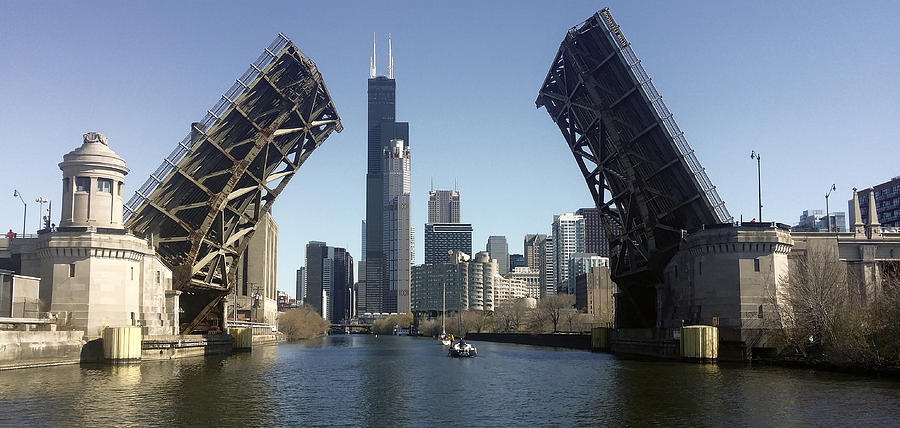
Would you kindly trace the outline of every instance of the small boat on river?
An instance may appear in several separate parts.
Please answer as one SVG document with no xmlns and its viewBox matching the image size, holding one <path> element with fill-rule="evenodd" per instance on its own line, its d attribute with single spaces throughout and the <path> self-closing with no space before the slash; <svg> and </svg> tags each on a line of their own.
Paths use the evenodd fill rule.
<svg viewBox="0 0 900 428">
<path fill-rule="evenodd" d="M 451 345 L 448 351 L 449 356 L 456 358 L 477 357 L 477 348 L 461 339 Z"/>
<path fill-rule="evenodd" d="M 477 351 L 476 347 L 466 342 L 460 337 L 458 341 L 451 343 L 448 350 L 448 356 L 455 358 L 477 357 Z M 458 309 L 462 307 L 461 303 L 457 310 L 458 325 L 457 330 L 461 336 L 465 333 L 462 327 L 461 310 Z M 443 324 L 443 313 L 442 315 L 442 326 Z M 461 296 L 460 292 L 457 296 Z"/>
<path fill-rule="evenodd" d="M 442 311 L 441 315 L 442 319 L 442 332 L 440 338 L 440 340 L 443 346 L 450 346 L 453 340 L 453 336 L 446 333 L 445 324 L 446 300 L 446 288 L 444 283 L 443 286 L 443 290 Z"/>
</svg>

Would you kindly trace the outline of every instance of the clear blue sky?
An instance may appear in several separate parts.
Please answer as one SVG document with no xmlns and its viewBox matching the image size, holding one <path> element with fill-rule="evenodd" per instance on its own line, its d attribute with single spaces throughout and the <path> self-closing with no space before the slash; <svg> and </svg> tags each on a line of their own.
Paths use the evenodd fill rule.
<svg viewBox="0 0 900 428">
<path fill-rule="evenodd" d="M 824 193 L 833 181 L 837 186 L 830 208 L 845 211 L 852 186 L 867 187 L 900 175 L 900 106 L 900 4 L 892 1 L 846 4 L 823 2 L 588 2 L 431 2 L 409 1 L 355 2 L 201 2 L 48 2 L 0 1 L 0 134 L 4 165 L 0 170 L 0 224 L 20 231 L 23 206 L 11 196 L 16 187 L 29 201 L 28 230 L 33 232 L 38 222 L 35 196 L 46 196 L 54 201 L 54 218 L 59 218 L 60 173 L 57 166 L 63 154 L 80 145 L 82 133 L 96 130 L 108 135 L 110 146 L 128 162 L 127 195 L 136 188 L 279 31 L 285 34 L 316 62 L 335 101 L 345 127 L 315 152 L 276 203 L 273 211 L 280 228 L 279 288 L 293 294 L 295 269 L 301 265 L 307 240 L 322 240 L 360 255 L 360 220 L 364 217 L 366 85 L 372 33 L 378 33 L 379 70 L 386 70 L 386 34 L 393 33 L 398 120 L 409 122 L 412 153 L 412 211 L 418 263 L 423 260 L 423 233 L 430 179 L 445 189 L 458 177 L 463 220 L 475 224 L 475 248 L 483 248 L 489 235 L 507 235 L 511 252 L 521 252 L 524 233 L 549 233 L 552 215 L 591 205 L 590 195 L 560 134 L 544 110 L 535 110 L 534 99 L 566 30 L 608 5 L 736 219 L 756 216 L 756 169 L 749 150 L 762 152 L 764 219 L 794 224 L 803 209 L 824 208 Z"/>
</svg>

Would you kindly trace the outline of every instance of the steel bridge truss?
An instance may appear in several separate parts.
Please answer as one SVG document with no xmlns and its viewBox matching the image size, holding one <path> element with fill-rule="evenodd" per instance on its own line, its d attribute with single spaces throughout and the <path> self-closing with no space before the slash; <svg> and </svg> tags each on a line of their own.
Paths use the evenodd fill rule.
<svg viewBox="0 0 900 428">
<path fill-rule="evenodd" d="M 322 78 L 315 65 L 284 35 L 280 34 L 207 114 L 202 121 L 192 124 L 192 130 L 126 204 L 126 227 L 135 232 L 150 237 L 159 256 L 173 270 L 173 288 L 181 291 L 181 332 L 207 331 L 220 324 L 221 302 L 234 285 L 235 268 L 257 225 L 296 172 L 316 148 L 334 131 L 342 131 L 341 122 Z"/>
<path fill-rule="evenodd" d="M 562 43 L 536 100 L 537 108 L 544 107 L 562 133 L 584 177 L 596 205 L 604 216 L 604 224 L 610 243 L 612 277 L 633 301 L 634 319 L 623 323 L 632 325 L 651 324 L 655 319 L 655 293 L 652 286 L 661 283 L 663 269 L 677 250 L 684 231 L 696 230 L 707 224 L 730 222 L 732 218 L 691 148 L 609 11 L 605 8 L 580 25 L 570 29 Z"/>
</svg>

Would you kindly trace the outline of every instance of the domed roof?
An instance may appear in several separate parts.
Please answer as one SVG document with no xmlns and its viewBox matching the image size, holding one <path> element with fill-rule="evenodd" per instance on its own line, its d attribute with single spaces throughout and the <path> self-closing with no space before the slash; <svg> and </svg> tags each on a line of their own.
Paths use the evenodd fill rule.
<svg viewBox="0 0 900 428">
<path fill-rule="evenodd" d="M 108 168 L 115 170 L 126 175 L 129 171 L 125 164 L 125 160 L 109 148 L 107 137 L 98 132 L 89 132 L 84 134 L 83 144 L 78 148 L 64 155 L 63 160 L 59 165 L 61 169 L 73 166 L 82 166 Z"/>
</svg>

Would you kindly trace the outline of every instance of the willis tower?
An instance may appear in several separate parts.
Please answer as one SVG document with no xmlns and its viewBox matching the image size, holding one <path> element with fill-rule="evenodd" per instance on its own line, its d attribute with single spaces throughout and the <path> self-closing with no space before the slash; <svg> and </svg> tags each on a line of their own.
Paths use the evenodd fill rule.
<svg viewBox="0 0 900 428">
<path fill-rule="evenodd" d="M 409 163 L 408 123 L 395 121 L 395 107 L 396 85 L 393 76 L 393 59 L 389 40 L 388 71 L 386 76 L 377 76 L 374 38 L 373 34 L 373 46 L 368 83 L 368 116 L 366 198 L 365 290 L 360 290 L 364 295 L 366 312 L 375 313 L 409 312 L 409 293 L 412 235 L 409 219 Z"/>
</svg>

